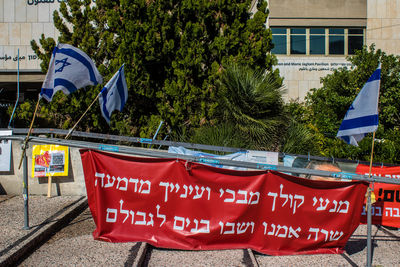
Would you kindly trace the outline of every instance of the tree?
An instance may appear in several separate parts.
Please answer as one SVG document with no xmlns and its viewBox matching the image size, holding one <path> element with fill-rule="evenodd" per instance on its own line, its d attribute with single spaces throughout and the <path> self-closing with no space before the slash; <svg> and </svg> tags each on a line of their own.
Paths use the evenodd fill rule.
<svg viewBox="0 0 400 267">
<path fill-rule="evenodd" d="M 318 89 L 314 89 L 306 96 L 306 110 L 310 111 L 306 116 L 306 121 L 310 123 L 312 127 L 319 139 L 321 154 L 325 156 L 344 157 L 348 158 L 368 160 L 370 155 L 371 147 L 371 138 L 370 134 L 359 143 L 359 147 L 350 146 L 335 137 L 337 132 L 346 112 L 353 101 L 374 70 L 377 68 L 378 62 L 382 63 L 381 81 L 379 105 L 379 126 L 376 135 L 378 142 L 375 143 L 375 154 L 374 159 L 377 161 L 396 162 L 400 162 L 400 134 L 398 130 L 400 125 L 400 118 L 399 114 L 400 106 L 400 57 L 392 55 L 387 55 L 379 49 L 375 50 L 374 44 L 368 48 L 364 48 L 348 59 L 354 66 L 350 69 L 342 68 L 335 70 L 332 74 L 322 78 L 322 87 Z"/>
<path fill-rule="evenodd" d="M 153 133 L 160 120 L 164 120 L 172 131 L 185 127 L 192 128 L 212 120 L 219 108 L 217 99 L 218 91 L 217 81 L 227 63 L 250 64 L 258 71 L 271 70 L 272 65 L 276 63 L 276 58 L 268 52 L 272 49 L 271 32 L 265 25 L 267 14 L 267 2 L 262 0 L 258 1 L 258 11 L 252 17 L 249 11 L 251 0 L 220 0 L 216 1 L 198 0 L 156 0 L 152 1 L 138 0 L 97 0 L 95 4 L 90 1 L 69 0 L 61 3 L 60 12 L 55 11 L 53 18 L 60 35 L 58 41 L 71 44 L 80 48 L 93 58 L 106 82 L 124 62 L 129 94 L 128 101 L 122 113 L 114 112 L 110 129 L 102 120 L 98 107 L 88 114 L 88 119 L 80 124 L 80 128 L 85 130 L 147 136 Z M 67 129 L 98 92 L 99 88 L 92 88 L 88 92 L 80 91 L 68 97 L 60 95 L 42 111 L 41 117 L 46 117 L 46 124 Z M 31 46 L 42 61 L 42 70 L 46 71 L 51 49 L 56 42 L 43 36 L 40 40 L 41 50 L 34 40 Z"/>
</svg>

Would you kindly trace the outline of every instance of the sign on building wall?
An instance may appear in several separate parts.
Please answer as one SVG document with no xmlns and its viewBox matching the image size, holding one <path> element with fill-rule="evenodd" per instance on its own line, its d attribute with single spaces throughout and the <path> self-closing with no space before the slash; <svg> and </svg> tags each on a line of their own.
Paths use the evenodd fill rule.
<svg viewBox="0 0 400 267">
<path fill-rule="evenodd" d="M 57 176 L 68 176 L 68 166 L 69 162 L 68 147 L 64 146 L 56 145 L 34 145 L 32 151 L 32 177 Z"/>
<path fill-rule="evenodd" d="M 11 169 L 11 140 L 1 140 L 0 143 L 0 171 L 10 171 Z M 12 135 L 12 131 L 11 130 L 7 130 L 5 131 L 0 131 L 0 136 L 5 136 Z"/>
</svg>

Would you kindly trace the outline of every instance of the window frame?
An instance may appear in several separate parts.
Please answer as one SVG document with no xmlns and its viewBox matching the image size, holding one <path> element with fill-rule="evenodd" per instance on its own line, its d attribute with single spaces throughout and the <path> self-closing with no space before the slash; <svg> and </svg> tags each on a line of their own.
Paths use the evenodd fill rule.
<svg viewBox="0 0 400 267">
<path fill-rule="evenodd" d="M 282 54 L 274 53 L 277 55 L 300 56 L 346 56 L 353 55 L 349 50 L 349 37 L 362 37 L 362 45 L 364 46 L 366 42 L 366 28 L 362 27 L 307 27 L 294 27 L 274 26 L 269 29 L 277 28 L 282 29 L 286 29 L 286 33 L 272 34 L 272 30 L 271 32 L 272 36 L 276 35 L 281 36 L 285 35 L 286 41 L 286 53 Z M 292 41 L 291 36 L 299 36 L 299 34 L 292 34 L 291 31 L 293 29 L 302 29 L 306 28 L 305 39 L 306 54 L 291 53 L 291 43 Z M 311 36 L 317 36 L 323 34 L 311 34 L 311 29 L 324 29 L 324 33 L 325 53 L 323 54 L 311 54 Z M 343 54 L 330 54 L 330 45 L 329 41 L 331 36 L 344 36 L 344 41 Z M 341 34 L 330 33 L 329 30 L 331 29 L 343 29 L 345 33 Z M 349 33 L 349 30 L 361 30 L 361 33 Z"/>
</svg>

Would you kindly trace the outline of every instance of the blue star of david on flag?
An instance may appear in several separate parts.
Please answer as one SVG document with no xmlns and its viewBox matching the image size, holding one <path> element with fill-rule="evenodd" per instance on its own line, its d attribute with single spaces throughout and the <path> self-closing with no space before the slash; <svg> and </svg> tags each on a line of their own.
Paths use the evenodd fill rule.
<svg viewBox="0 0 400 267">
<path fill-rule="evenodd" d="M 381 63 L 374 72 L 363 87 L 350 107 L 347 112 L 338 131 L 337 136 L 345 141 L 349 144 L 358 146 L 358 142 L 362 140 L 367 133 L 374 132 L 378 129 L 378 103 L 380 86 L 381 72 Z"/>
<path fill-rule="evenodd" d="M 55 65 L 63 64 L 62 65 L 62 66 L 55 70 L 55 72 L 62 72 L 66 66 L 70 66 L 71 64 L 67 62 L 68 58 L 67 56 L 66 58 L 65 58 L 61 60 L 57 60 L 55 61 Z"/>
<path fill-rule="evenodd" d="M 40 96 L 50 102 L 56 92 L 60 90 L 67 95 L 74 92 L 83 87 L 90 85 L 96 85 L 102 82 L 102 77 L 98 71 L 94 63 L 89 56 L 79 49 L 67 44 L 58 44 L 53 50 L 47 74 L 42 86 Z"/>
</svg>

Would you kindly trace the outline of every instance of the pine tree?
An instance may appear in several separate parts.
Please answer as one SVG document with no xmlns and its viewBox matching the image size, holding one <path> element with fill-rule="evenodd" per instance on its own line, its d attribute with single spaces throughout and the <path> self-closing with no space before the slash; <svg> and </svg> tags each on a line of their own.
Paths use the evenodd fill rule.
<svg viewBox="0 0 400 267">
<path fill-rule="evenodd" d="M 97 0 L 94 4 L 90 1 L 70 0 L 61 4 L 60 11 L 54 13 L 54 22 L 60 33 L 59 42 L 68 43 L 80 48 L 93 58 L 106 82 L 124 62 L 129 94 L 128 101 L 122 113 L 114 112 L 110 129 L 103 121 L 98 107 L 92 109 L 87 120 L 81 123 L 80 128 L 86 130 L 145 136 L 150 137 L 155 130 L 160 120 L 164 120 L 172 131 L 184 127 L 196 127 L 213 119 L 218 112 L 218 80 L 228 64 L 233 63 L 250 65 L 257 71 L 270 71 L 277 58 L 268 53 L 272 48 L 271 33 L 265 24 L 268 14 L 266 1 L 258 0 L 258 11 L 252 16 L 249 12 L 251 0 L 219 0 L 215 1 L 203 0 Z M 61 94 L 40 114 L 44 117 L 53 114 L 46 122 L 54 127 L 68 128 L 98 92 L 100 88 L 92 88 L 86 91 L 82 90 L 67 97 Z M 51 51 L 56 42 L 43 36 L 40 40 L 41 50 L 36 42 L 32 40 L 32 47 L 42 61 L 42 70 L 46 71 Z"/>
</svg>

